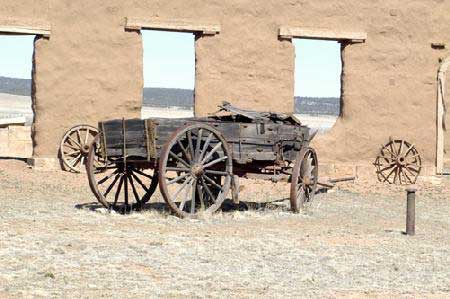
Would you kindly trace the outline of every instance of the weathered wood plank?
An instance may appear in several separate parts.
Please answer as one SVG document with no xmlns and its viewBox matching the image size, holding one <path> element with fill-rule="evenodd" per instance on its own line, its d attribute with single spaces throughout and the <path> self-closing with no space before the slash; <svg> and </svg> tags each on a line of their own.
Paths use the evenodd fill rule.
<svg viewBox="0 0 450 299">
<path fill-rule="evenodd" d="M 51 26 L 49 22 L 41 20 L 12 19 L 7 19 L 5 20 L 0 20 L 0 32 L 7 33 L 27 34 L 32 35 L 39 35 L 50 36 L 51 32 Z"/>
<path fill-rule="evenodd" d="M 300 27 L 282 26 L 279 30 L 279 34 L 280 38 L 288 39 L 297 38 L 323 39 L 326 40 L 346 40 L 354 42 L 364 42 L 367 38 L 367 33 L 360 31 L 342 31 L 334 29 L 326 29 L 310 28 Z"/>
<path fill-rule="evenodd" d="M 221 32 L 221 26 L 218 24 L 213 24 L 201 22 L 195 22 L 184 20 L 174 20 L 152 19 L 148 19 L 128 17 L 125 23 L 125 28 L 129 30 L 134 30 L 151 29 L 171 31 L 184 32 L 193 32 L 191 33 L 199 32 L 205 35 L 215 35 Z"/>
</svg>

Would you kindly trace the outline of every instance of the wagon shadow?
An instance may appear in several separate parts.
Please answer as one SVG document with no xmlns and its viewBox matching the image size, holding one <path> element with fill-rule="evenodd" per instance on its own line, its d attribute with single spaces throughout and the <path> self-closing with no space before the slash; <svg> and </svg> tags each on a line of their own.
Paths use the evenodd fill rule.
<svg viewBox="0 0 450 299">
<path fill-rule="evenodd" d="M 224 213 L 228 213 L 250 211 L 257 211 L 272 210 L 276 208 L 281 208 L 278 206 L 274 206 L 272 202 L 263 203 L 259 203 L 242 201 L 238 204 L 234 203 L 231 199 L 226 199 L 223 203 L 220 210 Z M 114 212 L 125 215 L 132 213 L 136 213 L 148 211 L 153 211 L 157 212 L 161 214 L 171 214 L 171 210 L 166 203 L 148 203 L 139 209 L 128 210 L 118 209 Z M 73 207 L 79 210 L 84 210 L 94 212 L 103 213 L 107 213 L 108 211 L 105 207 L 97 202 L 91 202 L 89 203 L 78 204 Z"/>
<path fill-rule="evenodd" d="M 148 211 L 154 211 L 158 212 L 162 214 L 166 214 L 170 212 L 170 211 L 168 207 L 165 203 L 147 203 L 140 208 L 138 209 L 135 208 L 131 209 L 115 209 L 115 212 L 125 215 L 127 214 Z M 89 203 L 79 204 L 75 205 L 75 208 L 81 210 L 87 210 L 93 212 L 99 212 L 103 211 L 108 212 L 108 210 L 102 205 L 97 202 L 93 202 Z"/>
</svg>

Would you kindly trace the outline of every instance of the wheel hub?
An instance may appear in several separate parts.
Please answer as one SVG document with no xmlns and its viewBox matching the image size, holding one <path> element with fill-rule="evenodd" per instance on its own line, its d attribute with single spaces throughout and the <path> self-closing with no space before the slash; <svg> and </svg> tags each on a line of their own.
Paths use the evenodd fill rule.
<svg viewBox="0 0 450 299">
<path fill-rule="evenodd" d="M 90 149 L 89 145 L 85 144 L 86 145 L 82 145 L 80 149 L 82 153 L 82 154 L 87 155 L 89 153 L 89 149 Z"/>
<path fill-rule="evenodd" d="M 197 178 L 203 175 L 204 173 L 204 169 L 202 165 L 198 164 L 197 164 L 193 166 L 191 170 L 191 173 Z"/>
<path fill-rule="evenodd" d="M 406 166 L 406 161 L 405 157 L 401 156 L 397 158 L 397 165 L 402 166 Z"/>
</svg>

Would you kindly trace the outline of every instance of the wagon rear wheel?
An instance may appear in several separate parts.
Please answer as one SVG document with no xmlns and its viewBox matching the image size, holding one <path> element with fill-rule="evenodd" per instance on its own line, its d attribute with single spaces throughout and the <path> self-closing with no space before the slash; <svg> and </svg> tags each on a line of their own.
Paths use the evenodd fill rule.
<svg viewBox="0 0 450 299">
<path fill-rule="evenodd" d="M 60 144 L 60 149 L 61 159 L 66 170 L 78 173 L 82 172 L 85 168 L 85 164 L 89 151 L 89 146 L 95 137 L 98 133 L 97 128 L 87 125 L 78 125 L 68 130 L 63 137 Z"/>
<path fill-rule="evenodd" d="M 306 148 L 301 150 L 297 156 L 293 170 L 291 182 L 290 200 L 291 204 L 291 208 L 293 212 L 297 213 L 306 208 L 312 202 L 317 188 L 318 176 L 318 161 L 316 152 L 311 148 Z"/>
<path fill-rule="evenodd" d="M 159 164 L 159 181 L 161 193 L 172 211 L 180 217 L 194 217 L 199 214 L 212 214 L 220 208 L 229 191 L 232 179 L 232 159 L 227 142 L 218 131 L 204 124 L 194 124 L 180 129 L 168 140 L 161 153 Z"/>
<path fill-rule="evenodd" d="M 142 208 L 144 204 L 148 202 L 157 188 L 158 180 L 157 172 L 147 167 L 147 164 L 134 163 L 124 163 L 123 159 L 104 159 L 101 148 L 100 139 L 98 135 L 90 146 L 86 167 L 90 187 L 97 199 L 105 208 L 115 210 L 121 212 L 128 212 L 132 210 L 138 210 Z"/>
</svg>

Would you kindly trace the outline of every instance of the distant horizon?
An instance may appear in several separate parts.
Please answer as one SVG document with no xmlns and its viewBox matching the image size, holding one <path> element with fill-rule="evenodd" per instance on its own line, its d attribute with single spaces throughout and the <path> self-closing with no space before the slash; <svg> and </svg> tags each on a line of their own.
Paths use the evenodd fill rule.
<svg viewBox="0 0 450 299">
<path fill-rule="evenodd" d="M 145 87 L 142 89 L 160 89 L 173 90 L 186 91 L 193 92 L 196 90 L 194 89 L 179 88 L 163 87 Z M 315 98 L 332 99 L 336 99 L 341 97 L 339 96 L 340 97 L 315 96 L 304 96 L 294 95 L 294 98 Z M 0 76 L 0 78 L 18 80 L 25 80 L 30 81 L 30 85 L 31 83 L 31 79 L 23 78 L 8 77 L 4 76 Z M 0 90 L 0 93 L 4 93 L 5 92 L 1 92 Z"/>
</svg>

